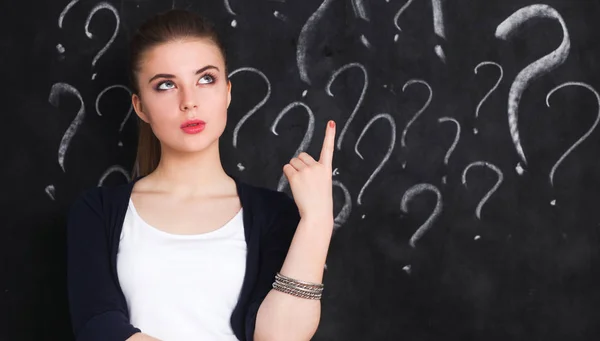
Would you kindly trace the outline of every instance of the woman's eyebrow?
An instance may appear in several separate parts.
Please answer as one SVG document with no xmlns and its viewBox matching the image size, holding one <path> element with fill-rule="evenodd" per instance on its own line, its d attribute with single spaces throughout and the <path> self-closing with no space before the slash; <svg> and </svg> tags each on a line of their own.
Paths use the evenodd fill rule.
<svg viewBox="0 0 600 341">
<path fill-rule="evenodd" d="M 214 70 L 219 71 L 219 68 L 215 66 L 211 65 L 208 65 L 196 71 L 195 74 L 197 75 L 207 70 L 208 69 L 216 69 Z"/>
<path fill-rule="evenodd" d="M 176 78 L 176 76 L 172 74 L 168 74 L 160 73 L 161 74 L 157 74 L 150 78 L 149 83 L 158 78 L 164 78 L 171 79 Z M 209 69 L 214 69 L 218 71 L 219 71 L 219 68 L 215 66 L 211 65 L 207 65 L 197 70 L 195 73 L 197 75 Z"/>
</svg>

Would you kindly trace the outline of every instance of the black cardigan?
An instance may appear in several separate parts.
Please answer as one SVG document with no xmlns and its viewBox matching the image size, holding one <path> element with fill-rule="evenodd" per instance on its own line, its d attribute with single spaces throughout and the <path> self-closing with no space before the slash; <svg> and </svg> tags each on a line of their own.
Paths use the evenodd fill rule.
<svg viewBox="0 0 600 341">
<path fill-rule="evenodd" d="M 139 177 L 126 184 L 109 187 L 98 187 L 84 191 L 71 206 L 68 215 L 67 239 L 68 251 L 68 297 L 73 330 L 78 341 L 123 341 L 141 330 L 129 323 L 128 308 L 117 277 L 116 262 L 121 230 L 134 183 L 143 177 Z M 256 318 L 259 306 L 270 290 L 275 274 L 282 266 L 300 218 L 297 207 L 293 200 L 284 193 L 244 183 L 232 176 L 236 183 L 237 190 L 243 210 L 243 220 L 247 251 L 246 270 L 239 299 L 230 318 L 232 329 L 239 340 L 253 341 Z"/>
</svg>

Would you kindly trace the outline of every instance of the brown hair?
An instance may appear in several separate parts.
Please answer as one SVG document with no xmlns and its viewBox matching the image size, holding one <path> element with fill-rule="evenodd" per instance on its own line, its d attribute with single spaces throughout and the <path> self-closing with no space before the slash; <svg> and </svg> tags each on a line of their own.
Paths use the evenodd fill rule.
<svg viewBox="0 0 600 341">
<path fill-rule="evenodd" d="M 130 84 L 134 94 L 139 95 L 139 89 L 137 75 L 140 69 L 140 64 L 144 53 L 155 46 L 175 40 L 189 38 L 203 38 L 211 40 L 218 47 L 222 54 L 225 62 L 225 75 L 227 79 L 227 70 L 225 49 L 220 40 L 213 23 L 200 15 L 186 10 L 174 9 L 156 15 L 144 22 L 135 33 L 130 42 L 129 69 Z M 152 172 L 159 164 L 161 152 L 160 142 L 154 134 L 149 124 L 138 118 L 138 142 L 136 158 L 132 172 L 132 177 L 144 176 Z"/>
</svg>

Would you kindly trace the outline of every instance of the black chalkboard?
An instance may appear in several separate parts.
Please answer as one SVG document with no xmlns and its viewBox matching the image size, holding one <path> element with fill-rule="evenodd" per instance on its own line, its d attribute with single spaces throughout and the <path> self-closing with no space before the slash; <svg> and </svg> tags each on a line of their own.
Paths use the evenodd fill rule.
<svg viewBox="0 0 600 341">
<path fill-rule="evenodd" d="M 215 21 L 227 47 L 233 89 L 228 126 L 220 142 L 225 170 L 253 184 L 290 192 L 281 179 L 281 167 L 300 149 L 318 157 L 327 120 L 338 122 L 338 139 L 334 162 L 336 226 L 327 261 L 322 320 L 314 340 L 597 340 L 600 336 L 600 173 L 598 120 L 600 116 L 600 3 L 596 0 L 546 0 L 539 4 L 525 0 L 368 0 L 77 1 L 32 1 L 3 2 L 0 12 L 0 46 L 2 122 L 1 212 L 3 269 L 0 335 L 1 340 L 72 340 L 66 294 L 65 212 L 75 197 L 86 188 L 121 184 L 129 180 L 137 143 L 135 116 L 131 111 L 126 67 L 127 43 L 137 25 L 155 13 L 175 7 L 197 11 Z"/>
</svg>

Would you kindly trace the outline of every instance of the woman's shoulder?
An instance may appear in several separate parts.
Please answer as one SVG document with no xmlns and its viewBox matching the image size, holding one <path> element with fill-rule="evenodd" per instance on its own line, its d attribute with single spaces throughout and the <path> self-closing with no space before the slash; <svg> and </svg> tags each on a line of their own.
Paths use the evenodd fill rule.
<svg viewBox="0 0 600 341">
<path fill-rule="evenodd" d="M 70 211 L 79 210 L 91 210 L 97 213 L 100 213 L 111 206 L 124 202 L 128 198 L 132 185 L 131 181 L 120 185 L 106 185 L 90 187 L 83 189 L 74 199 L 70 207 Z"/>
</svg>

